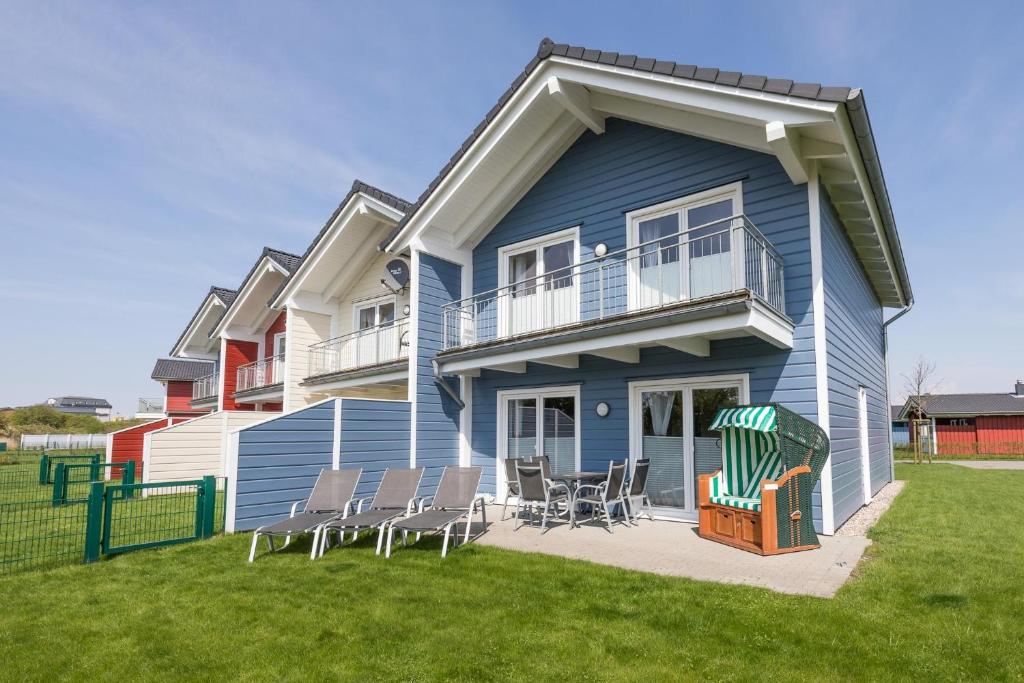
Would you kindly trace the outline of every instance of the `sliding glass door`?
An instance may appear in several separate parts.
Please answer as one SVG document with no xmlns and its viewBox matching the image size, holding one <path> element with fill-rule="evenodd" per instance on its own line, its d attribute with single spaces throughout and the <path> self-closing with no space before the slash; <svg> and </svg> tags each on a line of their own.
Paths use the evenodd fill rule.
<svg viewBox="0 0 1024 683">
<path fill-rule="evenodd" d="M 562 387 L 555 388 L 511 390 L 498 392 L 498 453 L 496 468 L 499 495 L 504 495 L 505 487 L 504 459 L 509 458 L 531 459 L 541 455 L 547 455 L 553 473 L 565 473 L 578 470 L 580 460 L 579 437 L 579 387 Z"/>
<path fill-rule="evenodd" d="M 631 383 L 630 402 L 631 456 L 633 460 L 648 458 L 651 462 L 648 481 L 648 493 L 657 515 L 685 519 L 694 519 L 696 514 L 696 483 L 698 475 L 715 471 L 721 466 L 721 448 L 718 434 L 708 429 L 719 408 L 732 407 L 746 401 L 747 390 L 745 375 L 713 378 L 657 380 Z"/>
</svg>

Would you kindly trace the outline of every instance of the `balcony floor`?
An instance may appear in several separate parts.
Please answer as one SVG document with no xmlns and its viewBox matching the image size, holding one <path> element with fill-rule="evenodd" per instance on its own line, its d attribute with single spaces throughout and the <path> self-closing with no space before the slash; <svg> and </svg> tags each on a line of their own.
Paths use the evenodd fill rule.
<svg viewBox="0 0 1024 683">
<path fill-rule="evenodd" d="M 279 382 L 278 383 L 235 392 L 232 397 L 236 402 L 249 403 L 275 402 L 283 399 L 283 384 Z"/>
<path fill-rule="evenodd" d="M 673 306 L 649 311 L 630 312 L 619 316 L 490 341 L 442 352 L 437 358 L 444 374 L 472 373 L 484 368 L 522 372 L 526 362 L 546 362 L 561 367 L 570 367 L 580 353 L 637 363 L 638 349 L 643 346 L 661 345 L 703 357 L 708 355 L 709 340 L 752 336 L 760 338 L 778 348 L 791 349 L 793 345 L 793 322 L 748 292 L 741 292 L 706 299 L 682 302 Z"/>
</svg>

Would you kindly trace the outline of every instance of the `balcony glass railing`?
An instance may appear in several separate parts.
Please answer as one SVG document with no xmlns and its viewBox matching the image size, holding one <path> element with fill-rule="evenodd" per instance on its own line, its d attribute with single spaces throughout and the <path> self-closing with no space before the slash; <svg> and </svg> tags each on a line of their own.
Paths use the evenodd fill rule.
<svg viewBox="0 0 1024 683">
<path fill-rule="evenodd" d="M 740 215 L 670 235 L 445 305 L 443 347 L 449 350 L 592 322 L 631 313 L 647 312 L 685 302 L 747 290 L 777 311 L 784 314 L 783 261 L 776 249 L 745 216 Z"/>
<path fill-rule="evenodd" d="M 242 365 L 237 368 L 237 375 L 236 392 L 240 392 L 264 387 L 283 382 L 285 354 L 270 357 Z"/>
<path fill-rule="evenodd" d="M 158 397 L 156 398 L 139 398 L 138 401 L 137 413 L 144 414 L 162 414 L 164 410 L 164 397 Z"/>
<path fill-rule="evenodd" d="M 219 371 L 197 379 L 193 381 L 193 392 L 192 401 L 214 398 L 218 395 L 219 387 Z"/>
<path fill-rule="evenodd" d="M 309 347 L 308 376 L 312 377 L 381 364 L 408 357 L 408 340 L 409 318 L 402 318 L 314 344 Z"/>
</svg>

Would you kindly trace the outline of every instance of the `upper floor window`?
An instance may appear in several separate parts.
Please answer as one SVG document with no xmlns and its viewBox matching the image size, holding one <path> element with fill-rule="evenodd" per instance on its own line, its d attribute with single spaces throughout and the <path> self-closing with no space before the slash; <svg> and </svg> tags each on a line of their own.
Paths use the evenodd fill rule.
<svg viewBox="0 0 1024 683">
<path fill-rule="evenodd" d="M 743 213 L 741 182 L 728 185 L 631 212 L 627 216 L 627 242 L 630 249 L 630 308 L 644 308 L 725 292 L 733 289 L 731 219 Z"/>
<path fill-rule="evenodd" d="M 499 250 L 499 280 L 502 290 L 499 296 L 498 326 L 499 334 L 519 334 L 579 321 L 578 303 L 579 299 L 578 274 L 574 270 L 579 259 L 579 229 L 573 228 L 505 247 Z"/>
<path fill-rule="evenodd" d="M 355 325 L 357 330 L 364 330 L 394 322 L 396 305 L 394 297 L 387 297 L 370 302 L 364 302 L 355 306 Z"/>
</svg>

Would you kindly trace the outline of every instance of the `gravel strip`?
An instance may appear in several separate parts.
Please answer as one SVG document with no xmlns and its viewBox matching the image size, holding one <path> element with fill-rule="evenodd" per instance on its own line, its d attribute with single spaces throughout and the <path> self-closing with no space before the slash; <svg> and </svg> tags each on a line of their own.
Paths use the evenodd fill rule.
<svg viewBox="0 0 1024 683">
<path fill-rule="evenodd" d="M 889 483 L 877 493 L 870 504 L 861 508 L 842 525 L 836 532 L 836 536 L 864 536 L 877 522 L 890 506 L 893 501 L 903 488 L 906 482 L 901 480 L 897 480 Z"/>
</svg>

